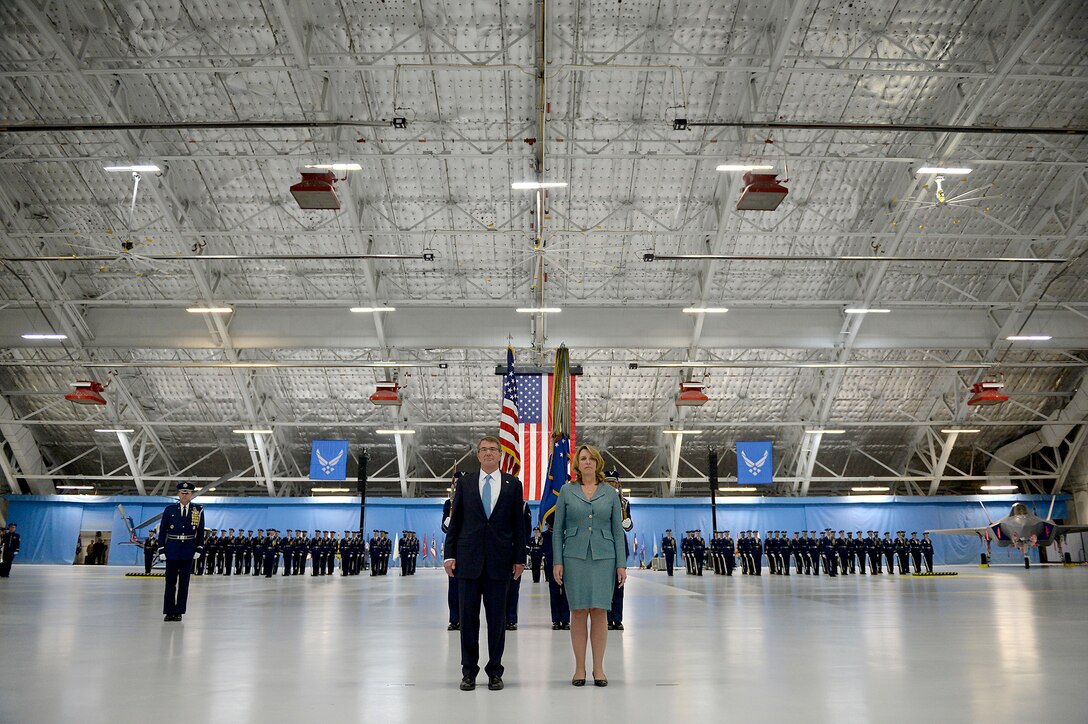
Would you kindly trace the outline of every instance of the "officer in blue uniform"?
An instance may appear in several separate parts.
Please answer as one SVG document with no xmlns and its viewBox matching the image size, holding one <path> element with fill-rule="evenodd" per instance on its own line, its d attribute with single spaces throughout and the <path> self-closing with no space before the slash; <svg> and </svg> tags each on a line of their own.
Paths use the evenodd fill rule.
<svg viewBox="0 0 1088 724">
<path fill-rule="evenodd" d="M 156 529 L 152 529 L 145 540 L 143 547 L 145 574 L 150 574 L 159 549 L 159 545 L 156 533 Z"/>
<path fill-rule="evenodd" d="M 863 576 L 866 572 L 867 544 L 863 538 L 861 531 L 857 531 L 855 541 L 855 557 L 859 572 Z"/>
<path fill-rule="evenodd" d="M 701 535 L 701 531 L 697 529 L 694 533 L 692 545 L 693 560 L 693 564 L 695 575 L 702 576 L 706 553 L 706 547 Z"/>
<path fill-rule="evenodd" d="M 881 546 L 878 531 L 868 531 L 868 536 L 866 540 L 870 566 L 871 575 L 878 575 L 882 573 L 881 554 Z"/>
<path fill-rule="evenodd" d="M 520 598 L 520 588 L 522 576 L 514 577 L 511 570 L 511 578 L 507 587 L 505 628 L 510 631 L 518 629 L 518 609 Z M 525 547 L 528 543 L 528 533 L 532 526 L 531 519 L 531 512 L 527 502 L 523 502 L 523 518 L 522 529 L 525 535 Z"/>
<path fill-rule="evenodd" d="M 625 554 L 630 557 L 630 546 L 626 534 L 633 529 L 633 521 L 631 517 L 629 506 L 629 499 L 624 496 L 620 482 L 618 470 L 613 469 L 605 472 L 605 482 L 615 487 L 620 496 L 621 512 L 621 526 L 623 531 Z M 611 607 L 607 612 L 607 624 L 609 630 L 624 630 L 623 619 L 624 587 L 615 585 Z M 626 564 L 626 557 L 623 563 Z"/>
<path fill-rule="evenodd" d="M 721 531 L 714 531 L 711 539 L 709 543 L 709 553 L 715 575 L 723 575 L 724 571 L 724 567 L 721 555 Z"/>
<path fill-rule="evenodd" d="M 369 547 L 370 574 L 372 577 L 379 575 L 380 568 L 379 559 L 379 531 L 376 529 L 372 531 L 372 536 L 369 540 Z M 444 521 L 447 515 L 444 511 Z M 444 522 L 443 526 L 447 525 Z M 311 540 L 311 545 L 314 543 Z"/>
<path fill-rule="evenodd" d="M 888 573 L 891 575 L 895 573 L 894 561 L 895 545 L 890 536 L 890 532 L 884 531 L 884 538 L 880 543 L 880 549 L 884 556 L 887 566 L 889 569 Z"/>
<path fill-rule="evenodd" d="M 459 631 L 459 596 L 456 576 L 447 576 L 448 586 L 447 596 L 448 612 L 448 631 Z M 453 499 L 456 493 L 459 475 L 455 475 L 451 483 L 449 495 L 443 506 L 441 529 L 444 535 L 448 532 L 448 528 L 451 521 Z M 376 554 L 375 550 L 377 531 L 374 531 L 374 536 L 371 540 L 371 548 L 370 557 L 372 568 L 376 565 Z M 371 575 L 377 575 L 372 570 Z"/>
<path fill-rule="evenodd" d="M 266 538 L 264 529 L 258 529 L 253 545 L 253 576 L 259 576 L 263 574 L 264 548 Z"/>
<path fill-rule="evenodd" d="M 554 554 L 552 542 L 552 532 L 550 525 L 546 523 L 542 532 L 544 555 L 544 574 L 549 586 L 549 595 L 550 613 L 552 624 L 552 630 L 570 630 L 570 608 L 562 586 L 556 581 L 552 573 L 554 561 Z"/>
<path fill-rule="evenodd" d="M 894 548 L 897 559 L 900 574 L 905 575 L 909 573 L 909 564 L 908 560 L 909 554 L 909 545 L 905 535 L 905 531 L 898 531 L 896 539 L 894 543 Z"/>
<path fill-rule="evenodd" d="M 266 578 L 271 578 L 277 572 L 281 545 L 278 529 L 269 529 L 267 538 L 264 549 L 264 558 L 263 567 Z"/>
<path fill-rule="evenodd" d="M 318 576 L 323 574 L 323 544 L 320 530 L 316 530 L 314 535 L 309 541 L 308 549 L 311 557 L 311 576 Z"/>
<path fill-rule="evenodd" d="M 908 542 L 909 551 L 915 573 L 920 573 L 921 571 L 922 556 L 921 543 L 917 538 L 917 533 L 912 531 L 910 540 Z"/>
<path fill-rule="evenodd" d="M 730 531 L 725 530 L 720 547 L 727 576 L 732 576 L 735 566 L 735 554 L 736 552 L 734 540 L 730 537 Z"/>
<path fill-rule="evenodd" d="M 674 565 L 674 561 L 676 553 L 676 543 L 672 535 L 671 529 L 667 529 L 665 537 L 663 537 L 661 544 L 662 553 L 665 559 L 667 575 L 673 577 Z"/>
<path fill-rule="evenodd" d="M 534 528 L 532 537 L 529 543 L 529 548 L 530 566 L 533 582 L 538 583 L 540 579 L 541 566 L 543 559 L 543 539 L 539 528 Z"/>
<path fill-rule="evenodd" d="M 201 506 L 191 503 L 195 487 L 192 482 L 182 481 L 176 485 L 179 502 L 166 507 L 160 523 L 166 562 L 166 582 L 163 607 L 164 621 L 181 621 L 186 609 L 189 584 L 194 562 L 204 553 L 203 543 L 205 528 L 204 514 Z"/>
<path fill-rule="evenodd" d="M 8 528 L 0 534 L 0 577 L 6 578 L 10 576 L 10 572 L 15 556 L 19 550 L 21 538 L 19 533 L 16 532 L 17 526 L 15 523 L 9 523 Z"/>
<path fill-rule="evenodd" d="M 928 532 L 924 532 L 922 541 L 920 543 L 921 553 L 925 563 L 926 569 L 928 573 L 933 573 L 933 545 Z"/>
</svg>

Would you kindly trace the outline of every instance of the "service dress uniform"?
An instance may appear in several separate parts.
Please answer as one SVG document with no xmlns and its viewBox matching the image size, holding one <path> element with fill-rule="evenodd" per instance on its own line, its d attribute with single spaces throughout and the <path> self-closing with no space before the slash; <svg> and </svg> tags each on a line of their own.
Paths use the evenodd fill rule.
<svg viewBox="0 0 1088 724">
<path fill-rule="evenodd" d="M 201 506 L 189 501 L 183 505 L 180 501 L 165 508 L 160 525 L 166 562 L 166 581 L 163 611 L 166 621 L 180 621 L 186 610 L 188 591 L 194 560 L 204 553 L 203 543 L 205 527 L 204 514 Z M 187 491 L 191 494 L 195 487 L 191 482 L 181 482 L 176 486 L 180 494 Z"/>
</svg>

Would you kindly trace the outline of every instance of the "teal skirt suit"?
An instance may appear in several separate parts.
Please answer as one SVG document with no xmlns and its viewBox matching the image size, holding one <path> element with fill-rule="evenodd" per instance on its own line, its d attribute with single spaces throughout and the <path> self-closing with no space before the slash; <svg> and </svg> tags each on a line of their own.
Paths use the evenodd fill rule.
<svg viewBox="0 0 1088 724">
<path fill-rule="evenodd" d="M 563 584 L 571 610 L 591 608 L 610 610 L 617 578 L 617 568 L 626 567 L 626 557 L 620 498 L 616 489 L 604 483 L 599 483 L 592 499 L 587 499 L 580 483 L 570 482 L 561 489 L 554 514 L 553 541 L 554 564 L 564 565 Z"/>
</svg>

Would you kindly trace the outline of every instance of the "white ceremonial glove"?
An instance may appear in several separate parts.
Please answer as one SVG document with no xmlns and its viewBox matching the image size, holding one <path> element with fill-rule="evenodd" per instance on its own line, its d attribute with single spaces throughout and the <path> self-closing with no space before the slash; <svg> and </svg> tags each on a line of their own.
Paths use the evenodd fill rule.
<svg viewBox="0 0 1088 724">
<path fill-rule="evenodd" d="M 451 521 L 451 517 L 446 517 L 443 522 L 443 527 L 448 527 Z"/>
<path fill-rule="evenodd" d="M 201 553 L 199 552 L 195 552 L 193 555 L 193 559 L 194 561 L 199 559 L 201 557 Z"/>
</svg>

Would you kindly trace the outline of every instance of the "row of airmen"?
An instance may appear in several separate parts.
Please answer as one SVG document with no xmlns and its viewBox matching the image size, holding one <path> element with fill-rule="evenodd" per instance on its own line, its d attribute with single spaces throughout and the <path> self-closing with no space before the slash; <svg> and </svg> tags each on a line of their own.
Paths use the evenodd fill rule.
<svg viewBox="0 0 1088 724">
<path fill-rule="evenodd" d="M 702 575 L 708 552 L 715 574 L 732 575 L 738 558 L 744 575 L 761 575 L 764 554 L 767 558 L 769 573 L 777 575 L 788 575 L 792 556 L 798 574 L 819 575 L 821 566 L 829 576 L 859 572 L 865 575 L 867 563 L 871 574 L 883 574 L 882 558 L 886 562 L 889 574 L 894 574 L 897 562 L 900 574 L 909 574 L 912 562 L 915 573 L 921 573 L 923 562 L 927 572 L 933 573 L 933 545 L 926 532 L 920 540 L 913 531 L 908 539 L 905 531 L 898 531 L 894 540 L 888 531 L 881 540 L 878 531 L 867 531 L 864 538 L 860 530 L 856 534 L 828 529 L 818 535 L 816 531 L 794 532 L 790 539 L 786 531 L 770 531 L 765 542 L 756 531 L 743 531 L 737 540 L 732 539 L 729 531 L 715 533 L 708 547 L 702 539 L 700 531 L 688 531 L 680 543 L 680 551 L 689 575 Z M 668 530 L 662 546 L 670 576 L 675 542 Z"/>
<path fill-rule="evenodd" d="M 278 573 L 281 555 L 284 565 L 283 576 L 304 575 L 307 560 L 311 561 L 311 576 L 332 575 L 339 556 L 342 576 L 357 575 L 368 567 L 372 576 L 387 575 L 389 561 L 393 551 L 393 542 L 387 531 L 374 530 L 370 541 L 364 541 L 358 531 L 344 531 L 343 538 L 331 531 L 316 531 L 314 537 L 308 537 L 308 531 L 287 530 L 285 536 L 275 529 L 250 531 L 244 536 L 231 529 L 216 531 L 212 528 L 204 538 L 204 554 L 194 562 L 194 575 L 249 575 L 271 577 Z M 405 531 L 399 543 L 402 558 L 401 575 L 414 575 L 416 567 L 416 558 L 420 552 L 420 542 L 413 531 Z M 150 572 L 160 545 L 154 529 L 144 542 L 145 572 Z"/>
</svg>

